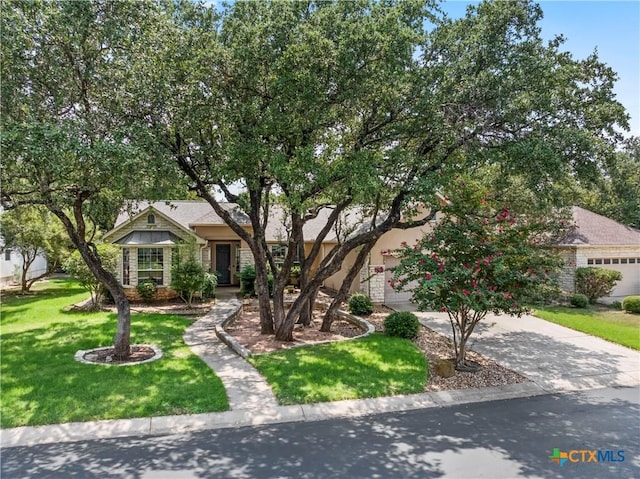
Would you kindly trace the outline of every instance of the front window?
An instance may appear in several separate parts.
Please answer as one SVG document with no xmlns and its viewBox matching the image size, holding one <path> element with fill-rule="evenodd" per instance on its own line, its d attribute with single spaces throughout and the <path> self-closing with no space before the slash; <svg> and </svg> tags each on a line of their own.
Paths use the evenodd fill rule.
<svg viewBox="0 0 640 479">
<path fill-rule="evenodd" d="M 271 245 L 271 251 L 274 262 L 278 267 L 281 267 L 284 261 L 287 251 L 287 245 Z"/>
<path fill-rule="evenodd" d="M 138 283 L 142 282 L 147 279 L 152 279 L 158 286 L 163 284 L 163 248 L 138 248 Z"/>
<path fill-rule="evenodd" d="M 130 285 L 130 248 L 123 248 L 123 255 L 122 278 L 122 285 Z"/>
</svg>

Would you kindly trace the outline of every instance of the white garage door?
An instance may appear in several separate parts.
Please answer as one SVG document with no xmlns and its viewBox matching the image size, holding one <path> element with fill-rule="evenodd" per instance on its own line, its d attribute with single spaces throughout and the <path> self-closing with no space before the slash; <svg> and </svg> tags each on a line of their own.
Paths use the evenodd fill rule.
<svg viewBox="0 0 640 479">
<path fill-rule="evenodd" d="M 384 258 L 385 274 L 385 298 L 384 302 L 388 304 L 398 302 L 405 302 L 411 300 L 411 292 L 402 291 L 404 292 L 397 291 L 391 287 L 390 281 L 393 277 L 393 272 L 389 270 L 399 264 L 399 259 L 388 256 Z"/>
<path fill-rule="evenodd" d="M 598 265 L 601 267 L 608 269 L 613 269 L 619 271 L 622 275 L 622 280 L 618 282 L 610 296 L 621 297 L 640 294 L 640 264 L 628 264 L 624 265 Z"/>
</svg>

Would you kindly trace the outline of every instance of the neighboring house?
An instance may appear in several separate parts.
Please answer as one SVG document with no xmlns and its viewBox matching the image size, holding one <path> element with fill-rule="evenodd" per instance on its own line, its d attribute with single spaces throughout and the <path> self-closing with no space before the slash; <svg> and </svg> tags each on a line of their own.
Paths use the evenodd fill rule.
<svg viewBox="0 0 640 479">
<path fill-rule="evenodd" d="M 561 242 L 558 246 L 566 264 L 561 276 L 561 287 L 566 291 L 571 293 L 575 292 L 575 268 L 591 266 L 619 271 L 622 275 L 622 280 L 618 282 L 610 296 L 600 299 L 605 302 L 619 301 L 628 295 L 640 295 L 640 230 L 632 228 L 600 215 L 579 207 L 573 207 L 572 211 L 575 227 Z"/>
<path fill-rule="evenodd" d="M 134 299 L 138 297 L 135 286 L 144 279 L 151 278 L 158 286 L 159 297 L 168 298 L 176 295 L 170 288 L 172 256 L 177 243 L 193 238 L 200 247 L 200 259 L 205 269 L 218 274 L 220 286 L 239 284 L 239 273 L 244 266 L 253 263 L 253 258 L 248 246 L 215 212 L 209 204 L 203 201 L 179 201 L 140 202 L 132 212 L 121 213 L 117 219 L 114 228 L 105 235 L 104 240 L 121 248 L 118 275 L 128 296 Z M 371 252 L 368 263 L 363 269 L 360 280 L 355 281 L 351 288 L 352 292 L 360 290 L 370 295 L 375 302 L 391 302 L 409 298 L 410 293 L 397 293 L 388 285 L 391 274 L 387 269 L 396 265 L 398 261 L 390 252 L 400 247 L 402 242 L 413 243 L 431 229 L 431 224 L 410 230 L 393 230 L 383 235 Z M 285 215 L 278 207 L 272 207 L 266 230 L 266 240 L 276 261 L 283 259 L 286 253 L 288 235 Z M 325 210 L 315 219 L 308 222 L 304 227 L 305 251 L 309 252 L 331 211 Z M 353 252 L 347 257 L 343 269 L 325 281 L 325 286 L 336 290 L 340 287 L 348 269 L 357 253 Z M 222 206 L 234 214 L 237 221 L 250 232 L 251 228 L 249 219 L 234 204 L 226 203 Z M 318 259 L 311 269 L 317 268 L 319 262 L 338 241 L 335 233 L 327 236 Z M 358 224 L 357 215 L 352 214 L 350 220 L 354 228 Z"/>
<path fill-rule="evenodd" d="M 18 252 L 11 249 L 2 247 L 0 250 L 0 286 L 5 287 L 14 284 L 19 284 L 21 279 L 23 260 L 22 255 Z M 30 267 L 27 274 L 27 280 L 41 275 L 47 271 L 47 261 L 45 255 L 38 255 Z"/>
</svg>

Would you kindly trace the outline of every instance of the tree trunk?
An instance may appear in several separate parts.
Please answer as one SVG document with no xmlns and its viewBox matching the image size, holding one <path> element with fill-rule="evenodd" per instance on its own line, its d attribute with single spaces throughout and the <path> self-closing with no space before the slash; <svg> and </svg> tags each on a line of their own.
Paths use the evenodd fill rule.
<svg viewBox="0 0 640 479">
<path fill-rule="evenodd" d="M 259 304 L 261 334 L 274 334 L 274 322 L 270 303 L 266 264 L 264 255 L 260 256 L 254 257 L 255 261 L 256 276 L 254 285 Z"/>
<path fill-rule="evenodd" d="M 360 272 L 365 263 L 370 252 L 375 242 L 363 245 L 354 263 L 349 270 L 341 286 L 324 316 L 320 331 L 325 332 L 330 332 L 332 323 L 338 316 L 338 311 L 341 303 L 345 301 L 347 297 L 353 282 Z"/>
<path fill-rule="evenodd" d="M 118 317 L 116 333 L 114 337 L 113 343 L 116 357 L 125 358 L 130 355 L 130 307 L 129 302 L 125 295 L 122 287 L 116 282 L 116 287 L 112 284 L 105 285 L 109 290 L 114 300 L 117 310 Z"/>
</svg>

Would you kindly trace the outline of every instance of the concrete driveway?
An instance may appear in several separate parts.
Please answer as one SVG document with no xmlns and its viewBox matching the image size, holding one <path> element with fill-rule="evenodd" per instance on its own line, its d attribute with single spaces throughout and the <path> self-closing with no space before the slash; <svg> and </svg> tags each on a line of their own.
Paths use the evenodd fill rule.
<svg viewBox="0 0 640 479">
<path fill-rule="evenodd" d="M 519 318 L 506 315 L 490 315 L 478 324 L 471 338 L 470 348 L 527 377 L 549 392 L 620 386 L 640 386 L 640 352 L 528 315 Z M 438 312 L 418 312 L 415 305 L 408 302 L 387 305 L 396 310 L 414 311 L 422 324 L 448 337 L 452 337 L 451 326 L 447 314 Z"/>
</svg>

